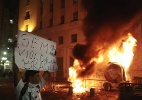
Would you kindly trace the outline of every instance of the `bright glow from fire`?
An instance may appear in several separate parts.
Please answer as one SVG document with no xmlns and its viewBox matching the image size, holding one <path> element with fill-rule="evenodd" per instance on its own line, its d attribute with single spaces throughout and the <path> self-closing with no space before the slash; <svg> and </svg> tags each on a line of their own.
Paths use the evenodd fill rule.
<svg viewBox="0 0 142 100">
<path fill-rule="evenodd" d="M 110 60 L 110 62 L 115 62 L 123 67 L 125 71 L 126 79 L 126 80 L 130 80 L 130 79 L 127 72 L 128 70 L 134 55 L 133 52 L 134 46 L 136 46 L 136 40 L 129 32 L 128 37 L 128 39 L 127 40 L 122 42 L 122 46 L 123 50 L 119 50 L 120 48 L 116 46 L 113 46 L 111 50 L 109 52 L 108 56 Z"/>
<path fill-rule="evenodd" d="M 100 55 L 99 58 L 93 58 L 91 61 L 91 62 L 96 61 L 94 62 L 101 63 L 103 60 L 103 55 Z"/>
<path fill-rule="evenodd" d="M 97 64 L 102 63 L 103 63 L 108 59 L 108 62 L 114 62 L 123 67 L 124 71 L 125 71 L 126 79 L 126 80 L 130 80 L 130 78 L 127 72 L 129 68 L 133 58 L 134 54 L 133 55 L 134 49 L 134 48 L 136 45 L 136 39 L 129 33 L 126 40 L 124 41 L 122 41 L 121 46 L 119 42 L 119 45 L 116 44 L 110 47 L 106 55 L 100 53 L 98 58 L 92 58 L 90 62 L 90 63 L 92 62 L 96 62 Z M 74 88 L 73 91 L 78 93 L 79 92 L 85 92 L 85 87 L 86 87 L 84 83 L 85 83 L 85 81 L 82 77 L 82 79 L 77 77 L 78 73 L 76 72 L 79 70 L 83 69 L 80 65 L 79 61 L 76 59 L 74 62 L 74 63 L 73 67 L 70 67 L 69 70 L 69 76 L 68 80 L 73 83 L 72 84 L 73 88 Z M 88 84 L 89 85 L 91 84 L 93 87 L 95 83 L 92 82 Z M 105 59 L 107 54 L 108 58 L 107 59 Z M 93 80 L 92 76 L 88 77 L 91 79 L 92 78 Z M 88 78 L 87 76 L 86 80 Z M 121 41 L 123 38 L 122 36 L 122 38 Z"/>
<path fill-rule="evenodd" d="M 77 71 L 76 73 L 77 70 L 75 69 L 80 69 L 79 63 L 78 60 L 75 60 L 74 62 L 74 66 L 69 68 L 69 79 L 68 80 L 74 83 L 72 83 L 73 89 L 73 91 L 78 93 L 79 92 L 85 92 L 85 89 L 82 83 L 82 80 L 77 78 Z"/>
</svg>

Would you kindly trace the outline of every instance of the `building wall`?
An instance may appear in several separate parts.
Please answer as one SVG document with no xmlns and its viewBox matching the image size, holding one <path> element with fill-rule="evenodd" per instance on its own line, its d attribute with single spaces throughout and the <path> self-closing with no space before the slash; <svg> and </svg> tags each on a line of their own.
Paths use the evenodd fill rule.
<svg viewBox="0 0 142 100">
<path fill-rule="evenodd" d="M 37 30 L 39 27 L 39 16 L 40 16 L 39 12 L 40 0 L 30 0 L 30 4 L 28 6 L 26 1 L 28 0 L 20 0 L 19 12 L 19 16 L 18 25 L 19 30 L 25 31 L 26 29 L 26 25 L 28 25 L 28 31 L 31 32 L 34 30 Z M 29 10 L 29 14 L 30 18 L 25 20 L 26 15 L 26 11 L 27 13 Z"/>
<path fill-rule="evenodd" d="M 142 24 L 141 24 L 137 27 L 136 27 L 133 33 L 135 38 L 136 38 L 137 42 L 136 45 L 137 43 L 135 50 L 133 59 L 132 63 L 130 67 L 129 74 L 131 77 L 133 82 L 134 77 L 142 77 L 142 72 L 141 74 L 142 68 L 142 51 L 141 53 L 142 49 Z"/>
</svg>

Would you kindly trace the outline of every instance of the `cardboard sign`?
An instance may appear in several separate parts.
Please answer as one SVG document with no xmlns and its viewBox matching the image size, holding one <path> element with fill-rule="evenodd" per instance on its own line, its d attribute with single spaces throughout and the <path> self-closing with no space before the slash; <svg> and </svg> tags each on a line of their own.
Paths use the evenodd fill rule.
<svg viewBox="0 0 142 100">
<path fill-rule="evenodd" d="M 19 68 L 30 70 L 35 70 L 46 71 L 48 70 L 49 72 L 53 72 L 58 70 L 58 68 L 57 66 L 55 52 L 56 54 L 56 43 L 54 42 L 40 37 L 27 32 L 19 31 L 18 30 L 17 47 L 15 49 L 15 62 Z"/>
</svg>

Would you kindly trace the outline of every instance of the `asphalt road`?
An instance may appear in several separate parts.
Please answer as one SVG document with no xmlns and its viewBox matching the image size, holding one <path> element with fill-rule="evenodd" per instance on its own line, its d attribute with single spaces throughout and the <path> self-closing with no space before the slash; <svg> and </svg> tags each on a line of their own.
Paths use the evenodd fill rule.
<svg viewBox="0 0 142 100">
<path fill-rule="evenodd" d="M 61 90 L 59 91 L 46 91 L 41 93 L 42 97 L 43 100 L 119 100 L 118 97 L 119 99 L 119 94 L 118 90 L 112 91 L 107 92 L 109 91 L 98 90 L 95 90 L 94 96 L 90 96 L 90 92 L 80 93 L 75 93 L 71 94 L 73 95 L 69 94 L 68 89 L 67 91 L 63 91 Z M 15 92 L 14 87 L 13 81 L 12 77 L 11 79 L 1 79 L 0 77 L 0 100 L 16 100 Z M 140 97 L 135 97 L 132 99 L 128 99 L 131 100 L 142 100 L 142 96 Z M 129 95 L 127 92 L 124 96 L 127 98 L 129 97 Z M 125 98 L 124 100 L 126 100 Z"/>
<path fill-rule="evenodd" d="M 73 93 L 72 95 L 68 94 L 67 90 L 66 92 L 64 91 L 45 91 L 47 92 L 42 92 L 42 96 L 43 100 L 119 100 L 117 99 L 118 97 L 118 93 L 116 92 L 109 92 L 103 91 L 95 92 L 95 95 L 94 96 L 90 96 L 90 93 L 89 92 L 83 93 L 77 93 L 79 94 Z M 16 100 L 15 92 L 14 90 L 13 79 L 1 79 L 0 77 L 0 100 Z"/>
<path fill-rule="evenodd" d="M 15 92 L 14 88 L 13 79 L 4 79 L 0 78 L 0 100 L 16 100 Z"/>
</svg>

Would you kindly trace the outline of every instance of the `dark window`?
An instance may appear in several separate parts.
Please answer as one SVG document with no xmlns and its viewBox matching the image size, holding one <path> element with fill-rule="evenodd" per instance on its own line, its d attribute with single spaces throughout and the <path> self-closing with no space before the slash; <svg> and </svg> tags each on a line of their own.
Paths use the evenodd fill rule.
<svg viewBox="0 0 142 100">
<path fill-rule="evenodd" d="M 64 8 L 65 6 L 65 0 L 61 0 L 61 8 Z"/>
<path fill-rule="evenodd" d="M 73 15 L 73 21 L 77 21 L 78 19 L 78 12 L 74 12 Z"/>
<path fill-rule="evenodd" d="M 71 37 L 71 43 L 76 42 L 77 42 L 77 34 L 72 34 Z"/>
<path fill-rule="evenodd" d="M 78 3 L 78 0 L 73 0 L 73 4 L 74 4 Z"/>
<path fill-rule="evenodd" d="M 50 26 L 54 25 L 53 24 L 53 19 L 50 19 Z"/>
<path fill-rule="evenodd" d="M 64 16 L 61 16 L 61 24 L 64 24 Z"/>
<path fill-rule="evenodd" d="M 63 70 L 63 57 L 57 57 L 57 63 L 59 67 L 60 65 L 59 69 L 62 70 Z"/>
<path fill-rule="evenodd" d="M 63 36 L 60 36 L 59 39 L 59 44 L 63 44 Z"/>
<path fill-rule="evenodd" d="M 64 74 L 63 63 L 63 57 L 57 57 L 57 65 L 59 66 L 58 69 L 56 77 L 57 75 L 57 79 L 55 80 L 59 81 L 60 79 L 60 81 L 64 78 Z"/>
<path fill-rule="evenodd" d="M 27 6 L 30 5 L 30 0 L 27 0 L 26 4 Z"/>
<path fill-rule="evenodd" d="M 30 12 L 28 10 L 26 13 L 25 20 L 30 19 Z"/>
<path fill-rule="evenodd" d="M 54 11 L 53 10 L 53 4 L 54 3 L 50 4 L 50 12 Z"/>
</svg>

